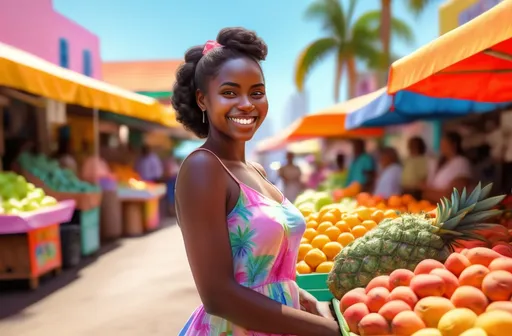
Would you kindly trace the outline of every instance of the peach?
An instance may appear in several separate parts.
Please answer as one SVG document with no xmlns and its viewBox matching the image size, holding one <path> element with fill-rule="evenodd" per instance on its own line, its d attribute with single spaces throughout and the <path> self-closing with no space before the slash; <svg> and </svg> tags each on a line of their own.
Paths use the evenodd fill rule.
<svg viewBox="0 0 512 336">
<path fill-rule="evenodd" d="M 362 318 L 358 325 L 359 329 L 359 335 L 364 336 L 388 335 L 390 331 L 388 323 L 384 317 L 376 313 L 370 313 Z"/>
<path fill-rule="evenodd" d="M 503 256 L 507 257 L 512 258 L 512 247 L 510 244 L 506 243 L 501 243 L 494 246 L 493 246 L 492 250 L 498 253 Z"/>
<path fill-rule="evenodd" d="M 447 270 L 448 270 L 458 277 L 462 272 L 463 270 L 471 265 L 470 261 L 463 255 L 459 253 L 451 253 L 447 259 L 444 264 Z"/>
<path fill-rule="evenodd" d="M 491 262 L 495 259 L 501 257 L 501 255 L 491 249 L 483 247 L 477 247 L 469 250 L 466 256 L 473 266 L 474 265 L 482 265 L 486 267 L 488 267 Z"/>
<path fill-rule="evenodd" d="M 442 297 L 427 297 L 420 300 L 415 306 L 414 311 L 425 323 L 428 328 L 436 328 L 441 317 L 447 312 L 456 308 L 453 304 L 449 299 Z"/>
<path fill-rule="evenodd" d="M 366 301 L 366 296 L 365 292 L 360 290 L 356 288 L 348 292 L 341 298 L 340 303 L 340 310 L 343 312 L 348 308 L 353 305 L 357 303 L 365 303 Z"/>
<path fill-rule="evenodd" d="M 486 312 L 492 311 L 495 310 L 508 311 L 506 312 L 512 313 L 512 302 L 510 301 L 496 301 L 498 302 L 493 302 L 487 306 Z"/>
<path fill-rule="evenodd" d="M 500 270 L 499 270 L 488 273 L 483 280 L 482 285 L 482 290 L 485 295 L 492 301 L 505 301 L 509 300 L 512 294 L 512 273 L 506 271 Z"/>
<path fill-rule="evenodd" d="M 367 307 L 364 303 L 357 303 L 347 308 L 343 315 L 348 325 L 351 332 L 358 333 L 358 324 L 361 319 L 370 313 Z"/>
<path fill-rule="evenodd" d="M 504 311 L 495 310 L 495 311 L 486 312 L 478 317 L 475 323 L 475 327 L 482 328 L 486 332 L 488 336 L 509 336 L 512 329 L 512 314 Z"/>
<path fill-rule="evenodd" d="M 460 336 L 488 336 L 484 329 L 478 328 L 472 328 L 463 332 Z"/>
<path fill-rule="evenodd" d="M 402 311 L 396 315 L 392 321 L 391 326 L 393 335 L 409 336 L 420 330 L 426 328 L 425 324 L 417 314 L 412 311 Z"/>
<path fill-rule="evenodd" d="M 382 276 L 378 276 L 374 278 L 367 284 L 366 289 L 366 293 L 368 293 L 371 289 L 379 287 L 383 287 L 389 290 L 391 290 L 390 286 L 389 277 L 390 276 L 384 275 Z"/>
<path fill-rule="evenodd" d="M 377 313 L 382 306 L 387 302 L 388 302 L 388 298 L 390 294 L 389 290 L 383 287 L 377 287 L 370 290 L 367 295 L 366 302 L 365 302 L 370 312 L 375 313 Z"/>
<path fill-rule="evenodd" d="M 425 328 L 414 333 L 412 336 L 443 336 L 440 331 L 436 328 Z"/>
<path fill-rule="evenodd" d="M 486 310 L 488 303 L 488 299 L 481 290 L 472 286 L 462 286 L 457 288 L 451 297 L 451 301 L 455 307 L 460 308 L 467 308 L 473 311 L 478 315 L 482 313 Z"/>
<path fill-rule="evenodd" d="M 451 272 L 449 270 L 443 269 L 433 269 L 430 274 L 439 276 L 440 277 L 444 280 L 445 285 L 445 289 L 444 296 L 448 298 L 450 298 L 455 290 L 455 289 L 459 287 L 459 281 L 457 277 Z"/>
<path fill-rule="evenodd" d="M 465 308 L 458 308 L 445 313 L 440 319 L 438 324 L 438 328 L 444 336 L 459 336 L 463 332 L 473 327 L 474 324 L 478 316 L 472 310 Z"/>
<path fill-rule="evenodd" d="M 389 280 L 391 288 L 392 289 L 393 289 L 400 286 L 409 286 L 411 280 L 414 276 L 414 274 L 412 271 L 405 269 L 398 269 L 394 271 L 389 275 Z"/>
<path fill-rule="evenodd" d="M 408 304 L 409 304 L 412 310 L 418 301 L 418 298 L 412 289 L 408 287 L 403 286 L 399 286 L 392 290 L 389 296 L 389 301 L 396 300 L 400 300 Z"/>
<path fill-rule="evenodd" d="M 402 301 L 398 300 L 392 300 L 394 301 L 390 301 L 383 305 L 381 309 L 379 310 L 378 314 L 382 315 L 388 322 L 391 322 L 397 314 L 403 311 L 411 311 L 411 307 L 406 303 Z"/>
<path fill-rule="evenodd" d="M 445 293 L 446 287 L 444 280 L 440 277 L 436 275 L 426 274 L 418 274 L 411 280 L 410 287 L 420 299 L 429 296 L 441 296 Z"/>
<path fill-rule="evenodd" d="M 428 274 L 434 269 L 438 268 L 445 269 L 445 266 L 440 262 L 436 260 L 432 259 L 428 259 L 421 261 L 416 267 L 414 271 L 415 276 L 416 275 L 423 274 Z"/>
<path fill-rule="evenodd" d="M 467 268 L 460 274 L 459 279 L 459 286 L 472 286 L 480 289 L 484 278 L 489 272 L 488 268 L 482 265 L 476 264 L 477 265 L 472 265 Z"/>
<path fill-rule="evenodd" d="M 505 257 L 501 257 L 496 259 L 495 259 L 490 263 L 488 268 L 492 273 L 492 271 L 501 270 L 507 271 L 512 273 L 512 258 Z"/>
</svg>

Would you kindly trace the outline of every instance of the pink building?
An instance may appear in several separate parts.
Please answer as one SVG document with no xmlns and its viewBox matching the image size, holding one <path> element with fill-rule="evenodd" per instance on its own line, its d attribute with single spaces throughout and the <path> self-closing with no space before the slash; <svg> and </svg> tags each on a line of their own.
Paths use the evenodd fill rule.
<svg viewBox="0 0 512 336">
<path fill-rule="evenodd" d="M 0 0 L 0 42 L 13 46 L 33 54 L 53 63 L 98 79 L 102 79 L 101 72 L 100 43 L 96 35 L 54 10 L 52 0 Z"/>
</svg>

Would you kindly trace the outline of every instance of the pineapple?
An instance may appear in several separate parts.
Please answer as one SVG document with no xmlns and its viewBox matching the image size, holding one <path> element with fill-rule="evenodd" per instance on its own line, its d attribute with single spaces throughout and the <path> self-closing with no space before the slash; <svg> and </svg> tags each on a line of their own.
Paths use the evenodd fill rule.
<svg viewBox="0 0 512 336">
<path fill-rule="evenodd" d="M 437 205 L 436 218 L 431 218 L 426 214 L 403 214 L 396 218 L 383 220 L 377 227 L 345 247 L 337 256 L 333 268 L 328 277 L 328 286 L 335 297 L 339 299 L 347 292 L 354 288 L 366 286 L 370 280 L 379 275 L 388 275 L 393 271 L 400 268 L 413 270 L 419 262 L 425 259 L 433 259 L 444 262 L 461 240 L 486 240 L 475 231 L 494 229 L 498 224 L 485 224 L 485 220 L 499 215 L 502 211 L 492 209 L 506 197 L 500 196 L 487 198 L 492 188 L 492 183 L 482 188 L 480 183 L 468 197 L 465 187 L 461 194 L 454 188 L 450 201 L 444 197 Z"/>
</svg>

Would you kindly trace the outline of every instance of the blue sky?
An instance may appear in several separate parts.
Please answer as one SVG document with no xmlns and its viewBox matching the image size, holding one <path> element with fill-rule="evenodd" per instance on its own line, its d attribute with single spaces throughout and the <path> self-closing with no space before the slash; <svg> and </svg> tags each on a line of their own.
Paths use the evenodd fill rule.
<svg viewBox="0 0 512 336">
<path fill-rule="evenodd" d="M 304 0 L 261 0 L 257 1 L 237 0 L 233 1 L 193 0 L 54 0 L 54 6 L 58 11 L 82 25 L 100 37 L 102 58 L 107 61 L 124 60 L 140 60 L 182 58 L 186 49 L 193 45 L 202 44 L 209 39 L 214 39 L 221 28 L 231 26 L 242 26 L 254 30 L 265 40 L 269 47 L 269 55 L 264 64 L 270 107 L 269 113 L 277 128 L 284 125 L 279 125 L 279 116 L 285 108 L 290 97 L 296 90 L 293 80 L 294 66 L 297 55 L 309 42 L 323 36 L 319 22 L 305 20 L 304 15 L 305 10 L 312 1 Z M 415 42 L 409 45 L 395 43 L 392 48 L 395 54 L 402 56 L 407 54 L 438 36 L 438 8 L 442 1 L 434 1 L 420 17 L 413 16 L 404 5 L 405 0 L 395 0 L 393 9 L 394 15 L 408 22 L 415 32 Z M 333 104 L 334 58 L 327 58 L 318 65 L 307 80 L 308 110 L 312 112 Z M 379 8 L 380 0 L 359 0 L 356 13 Z M 343 83 L 341 98 L 345 97 L 346 87 Z"/>
</svg>

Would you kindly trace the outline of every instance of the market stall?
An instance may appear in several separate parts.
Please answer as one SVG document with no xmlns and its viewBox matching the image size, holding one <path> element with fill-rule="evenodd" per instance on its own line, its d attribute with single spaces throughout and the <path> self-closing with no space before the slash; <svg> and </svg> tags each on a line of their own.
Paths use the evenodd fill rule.
<svg viewBox="0 0 512 336">
<path fill-rule="evenodd" d="M 281 148 L 294 141 L 304 140 L 312 138 L 322 137 L 357 138 L 361 138 L 378 137 L 383 135 L 383 129 L 372 128 L 353 130 L 347 130 L 344 125 L 347 115 L 353 110 L 365 105 L 379 95 L 381 91 L 377 91 L 369 94 L 352 99 L 306 116 L 298 120 L 290 126 L 275 136 L 261 141 L 257 146 L 256 151 L 263 152 Z"/>
<path fill-rule="evenodd" d="M 23 177 L 11 172 L 0 173 L 0 191 L 2 202 L 0 202 L 0 280 L 29 280 L 31 289 L 37 288 L 40 276 L 53 271 L 58 273 L 62 267 L 61 244 L 59 229 L 60 224 L 67 222 L 71 219 L 75 205 L 75 200 L 64 200 L 59 202 L 54 198 L 45 194 L 43 190 L 26 181 Z"/>
</svg>

